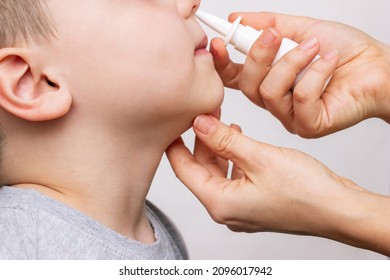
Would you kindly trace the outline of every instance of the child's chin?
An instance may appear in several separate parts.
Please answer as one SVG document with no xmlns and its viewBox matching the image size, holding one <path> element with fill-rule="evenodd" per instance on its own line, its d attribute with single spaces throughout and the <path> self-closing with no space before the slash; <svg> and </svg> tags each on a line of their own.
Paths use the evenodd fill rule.
<svg viewBox="0 0 390 280">
<path fill-rule="evenodd" d="M 214 99 L 214 107 L 215 107 L 213 111 L 216 109 L 220 108 L 223 102 L 225 96 L 225 92 L 224 87 L 222 80 L 221 80 L 218 75 L 218 78 L 215 89 L 215 94 L 213 95 Z"/>
<path fill-rule="evenodd" d="M 223 102 L 224 98 L 224 93 L 223 86 L 219 93 L 212 96 L 214 97 L 211 99 L 210 97 L 209 103 L 208 101 L 206 105 L 205 112 L 203 113 L 210 114 L 211 114 L 219 110 Z"/>
</svg>

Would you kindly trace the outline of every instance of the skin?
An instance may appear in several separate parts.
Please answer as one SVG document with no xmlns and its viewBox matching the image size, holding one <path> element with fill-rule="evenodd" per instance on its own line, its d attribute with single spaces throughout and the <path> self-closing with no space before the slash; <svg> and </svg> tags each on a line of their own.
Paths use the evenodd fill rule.
<svg viewBox="0 0 390 280">
<path fill-rule="evenodd" d="M 2 49 L 0 53 L 1 89 L 1 105 L 0 116 L 6 136 L 6 144 L 3 148 L 0 182 L 18 188 L 34 189 L 79 210 L 126 237 L 146 243 L 154 243 L 154 235 L 145 213 L 145 199 L 154 175 L 163 154 L 168 145 L 191 126 L 195 116 L 213 111 L 220 106 L 223 98 L 223 85 L 214 67 L 211 54 L 205 50 L 206 36 L 194 16 L 200 0 L 122 1 L 90 0 L 76 1 L 48 0 L 48 11 L 56 25 L 56 39 L 40 44 L 32 42 L 17 48 Z M 170 30 L 168 35 L 160 29 Z"/>
<path fill-rule="evenodd" d="M 256 141 L 241 134 L 237 126 L 226 126 L 210 115 L 202 115 L 195 120 L 194 128 L 197 138 L 194 154 L 193 155 L 180 138 L 167 149 L 168 158 L 176 175 L 200 201 L 208 211 L 211 217 L 218 223 L 226 225 L 229 229 L 239 232 L 275 232 L 310 235 L 328 238 L 358 247 L 372 250 L 390 256 L 390 226 L 386 222 L 390 214 L 390 198 L 370 192 L 362 188 L 348 179 L 337 175 L 321 163 L 308 155 L 292 149 L 277 147 Z M 234 163 L 232 177 L 228 177 L 229 160 Z"/>
<path fill-rule="evenodd" d="M 350 127 L 365 119 L 375 117 L 380 118 L 390 123 L 390 84 L 388 80 L 390 73 L 390 51 L 389 47 L 360 31 L 340 23 L 325 21 L 304 17 L 300 17 L 269 13 L 235 13 L 230 16 L 231 21 L 240 15 L 244 17 L 242 23 L 264 31 L 262 35 L 252 48 L 244 65 L 236 64 L 230 60 L 227 52 L 220 39 L 214 39 L 211 44 L 216 67 L 226 86 L 242 90 L 245 95 L 253 102 L 269 111 L 291 132 L 306 138 L 317 138 Z M 271 64 L 280 45 L 282 37 L 286 37 L 298 42 L 301 46 L 291 51 L 273 66 Z M 318 53 L 322 58 L 312 65 L 304 77 L 292 91 L 291 89 L 296 76 Z M 325 81 L 332 75 L 331 83 L 323 90 Z M 307 48 L 307 42 L 314 39 L 317 43 Z"/>
<path fill-rule="evenodd" d="M 231 230 L 249 232 L 270 231 L 318 236 L 335 240 L 354 246 L 390 255 L 390 227 L 388 222 L 390 215 L 390 197 L 370 192 L 348 179 L 339 176 L 311 156 L 295 150 L 277 147 L 256 141 L 243 135 L 237 125 L 227 126 L 218 121 L 218 116 L 202 115 L 194 121 L 194 130 L 197 137 L 195 151 L 191 153 L 180 139 L 173 143 L 166 152 L 178 178 L 196 195 L 216 222 L 227 225 Z M 390 92 L 388 78 L 390 74 L 390 48 L 359 31 L 338 23 L 267 13 L 243 13 L 243 23 L 265 30 L 252 48 L 244 65 L 235 64 L 230 60 L 225 48 L 219 39 L 212 40 L 212 51 L 216 67 L 226 86 L 241 89 L 250 100 L 274 114 L 288 130 L 304 137 L 319 137 L 348 127 L 370 117 L 379 117 L 388 122 L 390 118 Z M 301 43 L 272 67 L 272 62 L 280 45 L 282 35 Z M 318 52 L 323 57 L 314 63 L 292 92 L 291 88 L 297 75 L 313 58 Z M 232 177 L 228 177 L 228 160 L 234 163 Z M 333 79 L 322 94 L 325 82 L 331 75 Z M 233 14 L 229 19 L 234 20 L 239 14 Z"/>
</svg>

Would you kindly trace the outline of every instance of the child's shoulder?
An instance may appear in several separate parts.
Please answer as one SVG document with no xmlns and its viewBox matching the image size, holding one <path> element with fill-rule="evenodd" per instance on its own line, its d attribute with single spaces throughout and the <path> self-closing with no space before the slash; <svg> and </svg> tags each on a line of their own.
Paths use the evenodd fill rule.
<svg viewBox="0 0 390 280">
<path fill-rule="evenodd" d="M 17 222 L 18 220 L 25 219 L 26 221 L 30 221 L 35 212 L 31 208 L 31 197 L 32 199 L 31 193 L 27 191 L 6 186 L 2 186 L 0 189 L 0 219 L 3 220 L 8 218 L 12 218 L 11 222 L 12 221 Z"/>
<path fill-rule="evenodd" d="M 34 211 L 28 210 L 28 205 L 24 205 L 23 202 L 27 197 L 21 192 L 8 187 L 0 187 L 0 234 L 1 238 L 0 247 L 0 259 L 22 259 L 31 258 L 30 253 L 34 252 L 35 245 L 34 244 L 36 224 L 34 216 Z"/>
<path fill-rule="evenodd" d="M 155 206 L 148 201 L 146 207 L 149 220 L 155 231 L 158 240 L 153 247 L 133 240 L 129 240 L 87 216 L 74 209 L 41 194 L 35 190 L 19 189 L 8 187 L 0 187 L 0 259 L 99 259 L 133 259 L 142 258 L 147 259 L 152 258 L 187 259 L 188 255 L 182 237 L 170 219 Z"/>
</svg>

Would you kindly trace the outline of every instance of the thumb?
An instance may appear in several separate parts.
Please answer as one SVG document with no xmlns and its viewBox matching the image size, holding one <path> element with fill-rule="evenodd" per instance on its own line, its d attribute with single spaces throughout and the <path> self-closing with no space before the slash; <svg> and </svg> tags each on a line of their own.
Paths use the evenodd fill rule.
<svg viewBox="0 0 390 280">
<path fill-rule="evenodd" d="M 200 140 L 211 150 L 219 156 L 231 161 L 236 164 L 246 173 L 256 173 L 259 167 L 259 161 L 263 149 L 266 144 L 261 143 L 243 135 L 242 133 L 231 127 L 229 127 L 213 117 L 208 115 L 202 115 L 197 117 L 194 123 L 194 130 L 199 140 Z"/>
</svg>

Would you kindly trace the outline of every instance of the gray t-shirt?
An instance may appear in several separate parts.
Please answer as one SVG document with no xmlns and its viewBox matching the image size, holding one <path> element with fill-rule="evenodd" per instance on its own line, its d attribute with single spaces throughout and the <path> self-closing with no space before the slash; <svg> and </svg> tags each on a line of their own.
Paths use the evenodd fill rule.
<svg viewBox="0 0 390 280">
<path fill-rule="evenodd" d="M 157 242 L 148 245 L 126 238 L 76 210 L 33 190 L 18 189 L 10 187 L 0 187 L 0 259 L 32 259 L 36 260 L 49 259 L 73 260 L 82 259 L 94 260 L 147 259 L 161 260 L 166 259 L 189 259 L 183 240 L 175 227 L 164 214 L 149 202 L 145 203 L 149 221 L 154 229 Z"/>
</svg>

